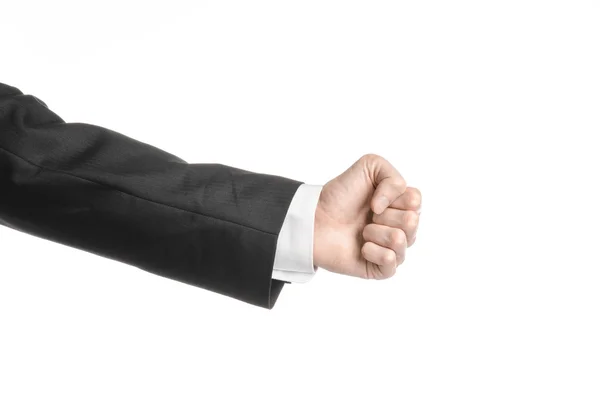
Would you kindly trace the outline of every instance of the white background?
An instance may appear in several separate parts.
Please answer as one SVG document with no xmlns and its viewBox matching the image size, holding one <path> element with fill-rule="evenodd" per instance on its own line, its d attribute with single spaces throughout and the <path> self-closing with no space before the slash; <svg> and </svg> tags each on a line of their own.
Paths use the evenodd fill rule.
<svg viewBox="0 0 600 397">
<path fill-rule="evenodd" d="M 598 159 L 600 124 L 600 4 L 596 1 L 182 1 L 24 2 L 0 0 L 0 81 L 40 98 L 66 121 L 98 124 L 162 148 L 192 162 L 217 162 L 321 185 L 344 170 L 364 153 L 378 153 L 389 159 L 424 196 L 419 238 L 394 279 L 379 282 L 354 279 L 321 271 L 309 284 L 287 286 L 272 312 L 141 271 L 131 267 L 6 229 L 0 228 L 0 395 L 5 396 L 482 396 L 600 396 L 600 287 Z"/>
</svg>

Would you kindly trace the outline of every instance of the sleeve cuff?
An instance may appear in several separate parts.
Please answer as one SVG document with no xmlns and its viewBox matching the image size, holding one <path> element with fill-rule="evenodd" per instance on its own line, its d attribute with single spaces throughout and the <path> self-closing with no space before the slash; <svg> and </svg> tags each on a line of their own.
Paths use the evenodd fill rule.
<svg viewBox="0 0 600 397">
<path fill-rule="evenodd" d="M 314 218 L 316 209 L 322 188 L 320 185 L 310 185 L 304 184 L 299 187 L 292 200 L 278 238 L 272 278 L 286 282 L 303 283 L 310 281 L 316 272 L 313 261 Z"/>
</svg>

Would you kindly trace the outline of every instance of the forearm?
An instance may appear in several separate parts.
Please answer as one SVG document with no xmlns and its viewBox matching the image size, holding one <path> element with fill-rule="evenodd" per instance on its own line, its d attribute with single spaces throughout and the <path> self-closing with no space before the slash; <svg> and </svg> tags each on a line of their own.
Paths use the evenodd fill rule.
<svg viewBox="0 0 600 397">
<path fill-rule="evenodd" d="M 257 174 L 217 164 L 189 164 L 173 155 L 106 129 L 86 124 L 66 123 L 34 97 L 25 95 L 9 86 L 0 86 L 0 222 L 16 229 L 130 264 L 160 275 L 195 285 L 265 307 L 271 307 L 280 288 L 281 282 L 270 283 L 278 234 L 290 202 L 300 182 L 270 175 Z"/>
</svg>

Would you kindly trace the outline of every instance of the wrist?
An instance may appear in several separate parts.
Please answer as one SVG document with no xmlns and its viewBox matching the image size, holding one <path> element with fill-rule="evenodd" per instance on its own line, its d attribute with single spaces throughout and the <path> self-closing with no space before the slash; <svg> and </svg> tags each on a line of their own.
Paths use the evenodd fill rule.
<svg viewBox="0 0 600 397">
<path fill-rule="evenodd" d="M 324 264 L 324 258 L 325 246 L 324 248 L 325 240 L 325 223 L 326 215 L 323 211 L 319 200 L 315 212 L 314 224 L 313 239 L 313 264 L 316 269 Z"/>
</svg>

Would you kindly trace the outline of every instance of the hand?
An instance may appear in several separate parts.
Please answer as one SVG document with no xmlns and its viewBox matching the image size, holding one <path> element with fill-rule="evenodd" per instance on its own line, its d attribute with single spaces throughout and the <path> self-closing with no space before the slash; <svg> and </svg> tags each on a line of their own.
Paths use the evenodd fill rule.
<svg viewBox="0 0 600 397">
<path fill-rule="evenodd" d="M 421 195 L 419 189 L 407 187 L 404 179 L 390 163 L 380 156 L 370 154 L 364 156 L 343 173 L 326 184 L 322 189 L 315 215 L 314 254 L 314 265 L 333 272 L 369 279 L 384 279 L 393 276 L 396 271 L 396 267 L 404 261 L 406 248 L 415 243 L 421 204 Z"/>
</svg>

